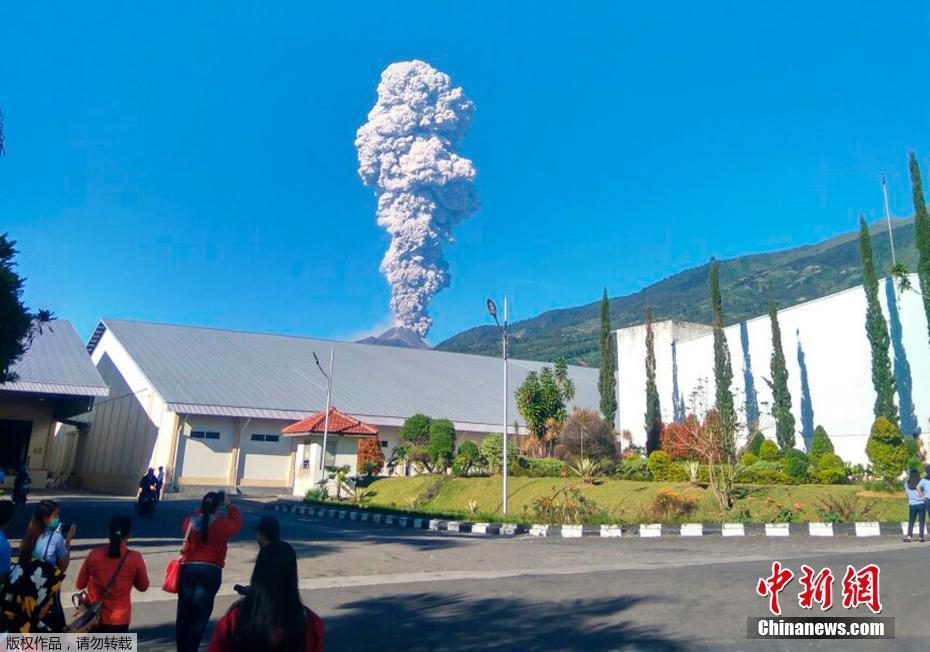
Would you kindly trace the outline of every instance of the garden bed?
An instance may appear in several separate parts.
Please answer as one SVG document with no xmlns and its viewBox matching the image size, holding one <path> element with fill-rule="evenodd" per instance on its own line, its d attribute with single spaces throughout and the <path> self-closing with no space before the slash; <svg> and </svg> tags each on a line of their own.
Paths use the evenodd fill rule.
<svg viewBox="0 0 930 652">
<path fill-rule="evenodd" d="M 584 517 L 582 522 L 594 524 L 604 523 L 683 522 L 748 522 L 901 521 L 907 519 L 907 506 L 903 496 L 867 491 L 859 485 L 741 485 L 737 502 L 731 512 L 721 511 L 716 504 L 710 490 L 684 482 L 658 482 L 606 479 L 597 484 L 583 484 L 576 479 L 530 478 L 515 477 L 509 479 L 509 506 L 507 519 L 523 522 L 542 522 L 535 507 L 563 488 L 577 488 L 581 496 L 597 506 L 597 515 Z M 366 504 L 372 508 L 471 520 L 501 520 L 501 477 L 465 478 L 446 478 L 430 500 L 417 501 L 440 479 L 436 476 L 418 476 L 409 478 L 385 478 L 376 480 L 368 487 L 374 494 Z M 656 518 L 654 506 L 661 489 L 694 503 L 694 508 L 685 515 Z M 856 506 L 853 514 L 826 514 L 825 504 L 836 499 Z"/>
</svg>

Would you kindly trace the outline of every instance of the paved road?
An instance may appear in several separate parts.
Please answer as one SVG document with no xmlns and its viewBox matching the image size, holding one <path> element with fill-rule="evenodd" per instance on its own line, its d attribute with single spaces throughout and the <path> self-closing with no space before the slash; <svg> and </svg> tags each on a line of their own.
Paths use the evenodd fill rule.
<svg viewBox="0 0 930 652">
<path fill-rule="evenodd" d="M 328 650 L 467 650 L 506 649 L 563 650 L 713 650 L 878 649 L 913 650 L 926 649 L 930 577 L 930 544 L 903 544 L 891 536 L 878 539 L 744 538 L 581 539 L 489 538 L 394 529 L 382 526 L 280 514 L 283 536 L 294 544 L 300 558 L 301 587 L 305 601 L 325 619 Z M 754 593 L 757 579 L 768 573 L 774 558 L 798 573 L 802 562 L 817 568 L 828 566 L 841 578 L 847 564 L 880 563 L 883 615 L 896 617 L 896 641 L 780 641 L 772 643 L 746 640 L 746 618 L 767 615 L 766 603 Z M 195 505 L 188 501 L 163 502 L 156 520 L 137 520 L 132 545 L 144 551 L 152 578 L 157 584 L 180 543 L 180 521 Z M 118 511 L 132 511 L 128 500 L 83 496 L 61 498 L 63 519 L 79 523 L 74 565 L 64 588 L 67 595 L 86 550 L 102 542 L 108 517 Z M 139 630 L 143 650 L 172 650 L 175 600 L 156 587 L 134 597 L 134 629 Z M 247 582 L 256 551 L 252 530 L 263 510 L 260 502 L 242 501 L 247 525 L 232 545 L 214 617 L 221 615 L 233 601 L 232 584 Z M 785 615 L 807 615 L 796 605 L 797 581 L 782 593 Z M 835 606 L 830 615 L 869 615 L 847 611 Z M 19 518 L 10 529 L 11 539 L 23 530 Z"/>
</svg>

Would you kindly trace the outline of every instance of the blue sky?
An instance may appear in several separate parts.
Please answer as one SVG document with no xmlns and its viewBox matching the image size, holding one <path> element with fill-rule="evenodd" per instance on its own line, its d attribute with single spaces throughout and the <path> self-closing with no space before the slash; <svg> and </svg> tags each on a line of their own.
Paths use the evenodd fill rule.
<svg viewBox="0 0 930 652">
<path fill-rule="evenodd" d="M 590 5 L 586 10 L 545 3 L 271 3 L 101 3 L 50 6 L 25 3 L 5 9 L 0 54 L 0 104 L 6 117 L 7 155 L 0 159 L 0 227 L 18 240 L 29 305 L 50 308 L 88 336 L 99 317 L 110 316 L 345 338 L 387 325 L 389 289 L 377 267 L 389 240 L 374 222 L 375 195 L 358 180 L 353 137 L 373 103 L 380 71 L 391 62 L 418 57 L 449 74 L 478 107 L 462 152 L 476 162 L 482 210 L 457 229 L 457 241 L 447 249 L 453 283 L 434 300 L 432 342 L 485 322 L 484 297 L 510 295 L 514 319 L 598 299 L 603 285 L 618 296 L 708 259 L 809 243 L 855 228 L 858 210 L 875 219 L 881 213 L 880 172 L 889 174 L 893 213 L 910 214 L 906 151 L 916 148 L 925 170 L 930 162 L 929 7 L 920 3 L 789 2 Z"/>
</svg>

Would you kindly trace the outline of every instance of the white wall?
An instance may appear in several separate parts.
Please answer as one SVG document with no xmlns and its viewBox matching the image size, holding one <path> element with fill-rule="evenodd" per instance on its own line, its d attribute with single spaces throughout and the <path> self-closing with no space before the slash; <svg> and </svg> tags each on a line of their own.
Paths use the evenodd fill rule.
<svg viewBox="0 0 930 652">
<path fill-rule="evenodd" d="M 645 381 L 646 331 L 645 324 L 617 330 L 618 372 L 617 377 L 619 402 L 618 411 L 619 431 L 629 430 L 634 436 L 634 443 L 643 446 L 645 442 Z M 674 342 L 704 335 L 711 331 L 709 326 L 687 322 L 661 321 L 653 324 L 654 343 L 657 373 L 656 379 L 663 422 L 671 422 L 675 415 L 673 396 L 675 398 L 674 375 L 670 372 L 674 367 L 678 353 Z"/>
<path fill-rule="evenodd" d="M 90 416 L 91 426 L 89 431 L 79 437 L 74 460 L 74 474 L 82 487 L 100 491 L 128 492 L 134 490 L 146 467 L 167 464 L 167 437 L 160 433 L 164 423 L 173 423 L 173 416 L 166 412 L 164 402 L 119 342 L 108 330 L 103 336 L 92 354 L 92 361 L 110 389 L 109 397 L 98 399 Z"/>
<path fill-rule="evenodd" d="M 288 483 L 291 471 L 291 453 L 295 445 L 295 439 L 282 436 L 281 430 L 289 422 L 252 419 L 242 431 L 240 441 L 239 468 L 239 477 L 243 483 L 266 481 Z M 252 434 L 265 434 L 278 435 L 278 442 L 252 441 Z"/>
<path fill-rule="evenodd" d="M 848 461 L 866 463 L 865 445 L 873 418 L 874 391 L 871 380 L 871 353 L 865 331 L 866 302 L 863 289 L 859 287 L 778 311 L 797 432 L 797 447 L 806 448 L 803 435 L 810 433 L 815 425 L 824 425 L 839 455 Z M 768 314 L 725 329 L 733 367 L 733 389 L 738 405 L 745 405 L 746 382 L 743 340 L 747 341 L 749 372 L 761 413 L 760 425 L 767 437 L 774 438 L 774 420 L 770 417 L 771 393 L 764 378 L 770 378 L 771 330 Z M 902 335 L 892 337 L 900 345 L 892 348 L 892 360 L 900 376 L 904 367 L 901 356 L 896 359 L 894 348 L 905 356 L 909 367 L 917 427 L 930 431 L 930 347 L 927 342 L 927 324 L 919 295 L 907 291 L 897 299 Z M 642 414 L 645 408 L 644 375 L 644 329 L 640 327 L 618 330 L 618 381 L 620 385 L 619 409 L 622 428 L 629 428 L 638 444 L 646 440 Z M 713 402 L 713 337 L 707 334 L 688 339 L 680 338 L 675 345 L 678 386 L 687 404 L 692 391 L 703 381 L 709 402 Z M 656 324 L 657 377 L 664 420 L 672 414 L 672 377 L 670 321 Z M 808 391 L 802 392 L 802 372 L 798 354 L 799 344 L 803 351 Z M 813 420 L 802 419 L 802 399 L 808 395 Z M 884 281 L 880 282 L 880 295 L 885 316 L 889 318 Z M 917 287 L 916 274 L 911 281 Z"/>
<path fill-rule="evenodd" d="M 183 429 L 178 444 L 178 479 L 183 484 L 204 484 L 208 481 L 220 481 L 225 484 L 229 474 L 235 420 L 231 418 L 217 417 L 190 416 L 186 420 L 186 425 Z M 196 431 L 204 431 L 219 432 L 219 439 L 194 439 L 190 434 Z"/>
</svg>

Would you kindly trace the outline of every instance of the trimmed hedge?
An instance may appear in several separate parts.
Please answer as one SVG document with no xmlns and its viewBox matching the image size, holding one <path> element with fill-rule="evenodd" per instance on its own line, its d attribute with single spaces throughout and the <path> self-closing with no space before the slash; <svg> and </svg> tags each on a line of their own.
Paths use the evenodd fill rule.
<svg viewBox="0 0 930 652">
<path fill-rule="evenodd" d="M 815 472 L 815 476 L 818 482 L 825 484 L 838 484 L 845 483 L 847 479 L 846 469 L 842 459 L 834 453 L 830 452 L 822 456 Z"/>
</svg>

